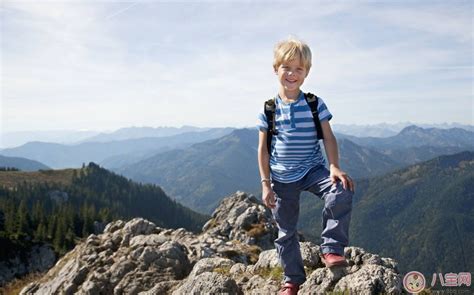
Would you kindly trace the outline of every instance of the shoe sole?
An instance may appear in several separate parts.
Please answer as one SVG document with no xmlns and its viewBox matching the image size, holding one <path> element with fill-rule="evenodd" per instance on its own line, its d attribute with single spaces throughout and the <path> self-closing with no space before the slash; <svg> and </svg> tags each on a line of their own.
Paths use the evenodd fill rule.
<svg viewBox="0 0 474 295">
<path fill-rule="evenodd" d="M 348 266 L 348 264 L 346 260 L 333 263 L 328 263 L 324 258 L 320 256 L 320 257 L 322 261 L 325 265 L 326 267 L 330 268 L 334 267 L 338 267 L 339 265 L 339 267 Z"/>
</svg>

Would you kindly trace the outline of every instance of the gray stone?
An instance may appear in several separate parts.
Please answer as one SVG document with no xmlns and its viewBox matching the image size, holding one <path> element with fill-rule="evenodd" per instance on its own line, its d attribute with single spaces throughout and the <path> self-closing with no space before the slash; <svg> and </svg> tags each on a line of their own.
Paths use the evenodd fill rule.
<svg viewBox="0 0 474 295">
<path fill-rule="evenodd" d="M 347 274 L 347 270 L 344 268 L 323 268 L 319 268 L 312 272 L 305 283 L 301 287 L 301 294 L 323 294 L 327 292 L 332 291 L 333 287 L 337 281 Z"/>
<path fill-rule="evenodd" d="M 114 233 L 114 232 L 123 228 L 125 224 L 125 222 L 121 220 L 117 220 L 112 222 L 105 226 L 104 233 Z"/>
<path fill-rule="evenodd" d="M 205 272 L 211 272 L 218 268 L 226 268 L 230 269 L 235 263 L 235 262 L 229 259 L 216 257 L 217 258 L 206 258 L 202 259 L 196 263 L 188 277 L 192 279 L 197 276 Z"/>
<path fill-rule="evenodd" d="M 132 238 L 133 236 L 142 235 L 146 235 L 150 234 L 154 232 L 156 228 L 155 224 L 149 221 L 142 218 L 135 218 L 126 223 L 122 230 L 126 236 L 126 234 L 131 234 Z"/>
<path fill-rule="evenodd" d="M 276 250 L 267 250 L 260 253 L 259 258 L 256 264 L 255 265 L 254 269 L 269 268 L 273 268 L 280 265 L 279 259 Z"/>
<path fill-rule="evenodd" d="M 181 282 L 179 281 L 174 280 L 170 281 L 166 281 L 157 283 L 154 287 L 146 291 L 144 291 L 137 294 L 139 295 L 149 295 L 164 294 L 168 294 L 170 290 L 171 290 L 175 287 Z"/>
<path fill-rule="evenodd" d="M 393 269 L 387 268 L 380 265 L 368 264 L 362 267 L 356 272 L 348 275 L 340 279 L 335 286 L 333 290 L 340 291 L 348 290 L 352 293 L 359 294 L 401 294 L 402 292 L 401 278 Z"/>
<path fill-rule="evenodd" d="M 280 283 L 272 280 L 266 280 L 260 276 L 258 275 L 254 275 L 246 282 L 242 289 L 246 295 L 274 294 L 276 294 L 280 288 Z"/>
<path fill-rule="evenodd" d="M 244 294 L 233 279 L 224 275 L 212 272 L 204 272 L 195 277 L 193 280 L 186 280 L 177 290 L 172 293 L 173 295 L 192 294 L 219 294 L 223 293 L 230 294 Z"/>
<path fill-rule="evenodd" d="M 244 264 L 240 263 L 236 263 L 230 268 L 229 273 L 234 276 L 241 274 L 244 274 L 246 270 L 246 266 Z"/>
</svg>

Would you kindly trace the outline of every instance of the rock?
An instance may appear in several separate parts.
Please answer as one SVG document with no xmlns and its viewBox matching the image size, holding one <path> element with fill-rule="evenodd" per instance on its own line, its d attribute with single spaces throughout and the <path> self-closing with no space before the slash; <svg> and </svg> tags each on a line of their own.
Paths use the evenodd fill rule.
<svg viewBox="0 0 474 295">
<path fill-rule="evenodd" d="M 300 245 L 300 249 L 302 256 L 303 262 L 305 266 L 311 269 L 315 269 L 316 267 L 321 266 L 322 268 L 323 265 L 320 258 L 320 250 L 319 246 L 311 242 L 301 242 Z"/>
<path fill-rule="evenodd" d="M 105 226 L 104 233 L 112 233 L 118 230 L 123 228 L 125 224 L 125 222 L 121 220 L 117 220 L 112 222 Z"/>
<path fill-rule="evenodd" d="M 245 244 L 256 245 L 265 250 L 273 248 L 273 242 L 277 235 L 277 230 L 272 217 L 271 211 L 258 201 L 254 196 L 242 192 L 238 192 L 222 200 L 222 201 L 213 214 L 213 218 L 206 223 L 203 228 L 203 232 L 206 232 L 214 236 L 218 235 L 224 237 L 229 240 L 238 240 Z"/>
<path fill-rule="evenodd" d="M 300 245 L 300 249 L 302 256 L 304 264 L 307 268 L 313 269 L 318 266 L 322 266 L 319 256 L 319 246 L 316 245 L 310 242 L 301 242 Z M 280 265 L 278 255 L 275 249 L 269 250 L 261 252 L 258 260 L 254 267 L 255 270 L 266 268 L 272 268 L 276 267 Z"/>
<path fill-rule="evenodd" d="M 166 282 L 161 282 L 157 284 L 151 289 L 150 290 L 138 293 L 140 295 L 148 295 L 165 294 L 169 294 L 169 291 L 174 287 L 178 285 L 181 281 L 164 281 Z"/>
<path fill-rule="evenodd" d="M 256 264 L 255 263 L 254 269 L 269 268 L 273 268 L 280 265 L 279 259 L 276 250 L 267 250 L 260 253 L 259 258 Z"/>
<path fill-rule="evenodd" d="M 270 280 L 266 280 L 262 278 L 262 277 L 258 275 L 253 275 L 243 287 L 244 294 L 250 294 L 254 295 L 265 294 L 276 294 L 280 288 L 280 284 L 274 281 Z"/>
<path fill-rule="evenodd" d="M 348 290 L 350 293 L 361 294 L 402 294 L 402 282 L 400 277 L 393 269 L 384 267 L 384 266 L 372 264 L 367 264 L 356 272 L 343 277 L 337 283 L 333 290 L 340 291 Z"/>
<path fill-rule="evenodd" d="M 184 279 L 192 269 L 184 246 L 176 242 L 158 236 L 152 223 L 138 217 L 124 224 L 118 222 L 108 225 L 102 235 L 90 235 L 83 244 L 79 245 L 59 261 L 56 267 L 50 270 L 45 276 L 45 283 L 30 286 L 24 292 L 40 294 L 73 293 L 77 292 L 87 294 L 108 293 L 136 293 L 150 290 L 161 282 Z M 125 245 L 119 242 L 129 236 L 129 243 Z"/>
<path fill-rule="evenodd" d="M 312 272 L 305 283 L 301 287 L 301 294 L 324 294 L 333 290 L 333 287 L 337 281 L 347 274 L 347 270 L 344 268 L 333 268 L 331 269 L 323 267 L 324 268 L 319 268 Z"/>
<path fill-rule="evenodd" d="M 155 231 L 156 227 L 157 226 L 153 223 L 148 221 L 142 218 L 136 218 L 126 223 L 122 230 L 125 235 L 126 235 L 130 234 L 132 238 L 133 237 L 139 235 L 146 235 L 151 234 Z"/>
<path fill-rule="evenodd" d="M 230 268 L 229 273 L 234 276 L 237 276 L 241 274 L 244 274 L 246 270 L 246 266 L 244 264 L 240 263 L 236 263 Z"/>
<path fill-rule="evenodd" d="M 222 269 L 226 269 L 230 272 L 230 268 L 235 264 L 235 262 L 229 259 L 221 258 L 204 258 L 197 262 L 196 264 L 189 275 L 189 278 L 193 278 L 198 275 L 205 272 L 211 272 L 218 268 Z"/>
<path fill-rule="evenodd" d="M 177 290 L 172 293 L 173 295 L 190 294 L 223 294 L 221 293 L 230 294 L 243 294 L 239 287 L 237 285 L 235 281 L 231 278 L 218 273 L 208 272 L 204 272 L 195 277 L 193 280 L 186 280 Z"/>
<path fill-rule="evenodd" d="M 402 294 L 401 278 L 396 267 L 396 263 L 392 259 L 386 258 L 381 258 L 377 255 L 365 252 L 362 248 L 352 247 L 345 248 L 345 255 L 349 262 L 349 267 L 338 267 L 330 269 L 324 267 L 320 267 L 313 271 L 305 283 L 302 285 L 301 292 L 311 294 L 319 294 L 329 292 L 342 292 L 347 291 L 356 294 Z"/>
</svg>

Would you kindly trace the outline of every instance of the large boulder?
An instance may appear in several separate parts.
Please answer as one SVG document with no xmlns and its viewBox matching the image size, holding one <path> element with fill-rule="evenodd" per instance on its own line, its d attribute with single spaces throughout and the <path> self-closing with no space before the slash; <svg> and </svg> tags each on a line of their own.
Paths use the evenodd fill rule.
<svg viewBox="0 0 474 295">
<path fill-rule="evenodd" d="M 82 243 L 66 255 L 40 280 L 31 284 L 24 289 L 21 294 L 58 294 L 63 293 L 70 294 L 75 293 L 90 294 L 101 293 L 130 294 L 151 289 L 158 283 L 175 280 L 180 280 L 186 277 L 192 269 L 184 246 L 174 241 L 156 238 L 161 229 L 152 223 L 141 218 L 136 218 L 126 223 L 119 221 L 109 224 L 102 235 L 91 235 Z"/>
<path fill-rule="evenodd" d="M 224 237 L 230 240 L 237 240 L 250 245 L 256 245 L 265 250 L 270 249 L 274 247 L 273 241 L 277 236 L 277 229 L 273 220 L 271 211 L 267 208 L 252 195 L 249 195 L 243 192 L 238 192 L 224 199 L 223 199 L 212 215 L 212 218 L 203 227 L 203 231 L 211 235 L 215 235 Z"/>
</svg>

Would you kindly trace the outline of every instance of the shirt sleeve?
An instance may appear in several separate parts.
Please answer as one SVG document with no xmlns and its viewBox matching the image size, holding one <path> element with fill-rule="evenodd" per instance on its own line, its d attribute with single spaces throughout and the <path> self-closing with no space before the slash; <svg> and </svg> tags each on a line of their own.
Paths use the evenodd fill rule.
<svg viewBox="0 0 474 295">
<path fill-rule="evenodd" d="M 258 130 L 265 132 L 268 130 L 268 125 L 266 117 L 266 116 L 263 112 L 258 114 L 257 124 L 256 126 Z"/>
<path fill-rule="evenodd" d="M 318 97 L 318 114 L 320 121 L 322 121 L 327 120 L 327 121 L 331 120 L 333 116 L 332 115 L 321 97 Z"/>
</svg>

